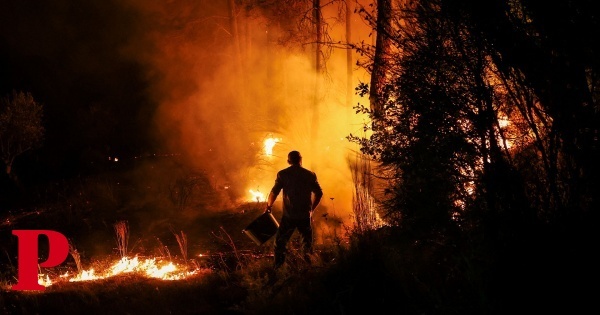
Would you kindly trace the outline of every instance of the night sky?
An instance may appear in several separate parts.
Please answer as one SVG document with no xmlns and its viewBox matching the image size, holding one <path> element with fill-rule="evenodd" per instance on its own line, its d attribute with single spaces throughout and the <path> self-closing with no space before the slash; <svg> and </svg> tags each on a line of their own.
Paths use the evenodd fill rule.
<svg viewBox="0 0 600 315">
<path fill-rule="evenodd" d="M 84 169 L 91 164 L 114 154 L 133 155 L 149 149 L 150 144 L 147 132 L 155 105 L 146 95 L 150 78 L 142 64 L 124 53 L 136 35 L 135 21 L 140 19 L 139 15 L 110 1 L 88 1 L 84 2 L 62 1 L 41 2 L 27 1 L 3 1 L 0 6 L 0 92 L 4 96 L 13 89 L 30 92 L 38 102 L 44 105 L 46 134 L 43 147 L 33 154 L 29 154 L 16 162 L 15 166 L 23 176 L 27 176 L 23 169 L 28 168 L 38 175 L 42 173 L 53 176 L 67 176 Z"/>
<path fill-rule="evenodd" d="M 42 147 L 17 159 L 14 168 L 23 180 L 46 177 L 55 178 L 68 177 L 92 170 L 99 163 L 112 156 L 127 158 L 161 152 L 160 145 L 155 139 L 155 113 L 159 102 L 155 88 L 163 73 L 149 62 L 149 56 L 154 56 L 162 44 L 155 40 L 157 34 L 176 30 L 189 21 L 177 15 L 186 10 L 196 12 L 199 19 L 204 14 L 211 14 L 212 5 L 192 6 L 180 1 L 178 9 L 168 12 L 160 11 L 168 7 L 150 3 L 143 11 L 134 1 L 72 1 L 61 0 L 48 2 L 20 1 L 1 1 L 0 6 L 0 92 L 4 97 L 12 90 L 31 92 L 35 99 L 44 106 L 45 139 Z M 207 32 L 214 32 L 214 24 L 208 24 Z M 210 66 L 219 63 L 207 63 L 205 71 L 210 71 Z M 217 49 L 223 48 L 213 43 L 210 47 Z"/>
</svg>

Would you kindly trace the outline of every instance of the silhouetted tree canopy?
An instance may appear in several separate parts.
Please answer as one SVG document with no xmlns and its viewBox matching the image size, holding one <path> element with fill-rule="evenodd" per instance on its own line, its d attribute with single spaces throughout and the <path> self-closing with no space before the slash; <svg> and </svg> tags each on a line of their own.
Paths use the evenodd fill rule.
<svg viewBox="0 0 600 315">
<path fill-rule="evenodd" d="M 402 227 L 421 233 L 480 230 L 494 242 L 509 243 L 523 235 L 531 235 L 538 225 L 580 224 L 592 215 L 597 204 L 598 150 L 597 54 L 593 54 L 598 38 L 597 16 L 589 1 L 562 1 L 555 6 L 542 1 L 462 1 L 426 0 L 402 2 L 393 12 L 390 30 L 385 34 L 391 46 L 385 56 L 371 56 L 388 60 L 385 76 L 374 81 L 386 81 L 381 94 L 383 105 L 382 116 L 374 115 L 372 110 L 360 105 L 356 110 L 369 113 L 373 119 L 367 138 L 351 135 L 350 139 L 361 144 L 362 150 L 381 163 L 380 174 L 390 181 L 382 202 L 389 217 Z M 365 96 L 369 87 L 365 84 L 357 89 Z"/>
</svg>

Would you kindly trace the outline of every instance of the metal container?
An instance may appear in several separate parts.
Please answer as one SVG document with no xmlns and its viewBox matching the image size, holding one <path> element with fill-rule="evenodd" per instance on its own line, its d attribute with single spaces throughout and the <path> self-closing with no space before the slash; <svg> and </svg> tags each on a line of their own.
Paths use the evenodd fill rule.
<svg viewBox="0 0 600 315">
<path fill-rule="evenodd" d="M 258 217 L 254 220 L 244 229 L 241 231 L 245 234 L 250 238 L 258 245 L 262 245 L 272 237 L 274 236 L 277 231 L 279 224 L 276 218 L 269 212 L 265 212 Z"/>
</svg>

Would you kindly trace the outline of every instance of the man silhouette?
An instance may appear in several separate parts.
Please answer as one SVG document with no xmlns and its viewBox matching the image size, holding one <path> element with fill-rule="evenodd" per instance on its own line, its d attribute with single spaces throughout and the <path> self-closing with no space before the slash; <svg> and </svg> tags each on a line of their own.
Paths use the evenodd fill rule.
<svg viewBox="0 0 600 315">
<path fill-rule="evenodd" d="M 312 251 L 313 241 L 312 214 L 318 205 L 323 195 L 323 193 L 315 173 L 302 167 L 302 157 L 299 151 L 289 151 L 287 162 L 290 166 L 278 172 L 275 182 L 267 198 L 266 212 L 270 212 L 274 202 L 281 191 L 283 190 L 282 198 L 283 200 L 283 212 L 280 224 L 275 236 L 274 252 L 275 256 L 274 264 L 276 268 L 280 267 L 285 261 L 286 248 L 287 244 L 296 228 L 302 237 L 305 257 Z"/>
</svg>

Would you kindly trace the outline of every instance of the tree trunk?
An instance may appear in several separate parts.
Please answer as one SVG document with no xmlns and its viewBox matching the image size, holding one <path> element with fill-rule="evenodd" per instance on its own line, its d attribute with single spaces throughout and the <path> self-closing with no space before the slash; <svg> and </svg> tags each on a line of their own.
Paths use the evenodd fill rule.
<svg viewBox="0 0 600 315">
<path fill-rule="evenodd" d="M 237 86 L 239 86 L 242 98 L 242 103 L 245 104 L 247 100 L 246 87 L 246 81 L 244 77 L 245 75 L 243 58 L 241 48 L 241 42 L 237 16 L 236 11 L 235 0 L 228 0 L 228 6 L 230 26 L 232 38 L 235 57 L 235 61 L 237 66 L 238 78 Z"/>
<path fill-rule="evenodd" d="M 253 57 L 252 52 L 252 45 L 251 30 L 252 32 L 249 13 L 247 10 L 244 18 L 244 22 L 245 28 L 244 26 L 245 47 L 245 52 L 244 54 L 246 63 L 251 62 Z"/>
<path fill-rule="evenodd" d="M 350 46 L 351 44 L 351 16 L 352 12 L 351 1 L 347 0 L 346 3 L 346 42 L 348 46 L 347 51 L 346 59 L 347 63 L 347 76 L 346 99 L 346 105 L 348 110 L 352 108 L 353 83 L 352 78 L 353 80 L 353 73 L 352 66 L 353 68 L 352 53 L 353 51 Z M 346 112 L 350 112 L 349 110 Z"/>
<path fill-rule="evenodd" d="M 315 44 L 315 78 L 314 97 L 311 112 L 312 117 L 311 122 L 311 140 L 312 154 L 315 154 L 316 150 L 316 144 L 319 134 L 319 114 L 320 92 L 322 65 L 322 56 L 321 52 L 322 40 L 322 21 L 320 0 L 313 0 L 313 17 L 316 37 Z M 310 167 L 314 169 L 314 165 Z M 311 159 L 313 162 L 315 159 Z"/>
<path fill-rule="evenodd" d="M 383 113 L 383 108 L 384 102 L 383 95 L 383 90 L 386 83 L 386 71 L 389 67 L 387 59 L 389 57 L 390 45 L 390 41 L 389 36 L 391 28 L 391 8 L 392 10 L 391 0 L 377 0 L 376 42 L 375 47 L 375 52 L 371 74 L 370 93 L 369 97 L 371 110 L 373 111 L 374 117 L 376 119 L 381 117 Z"/>
</svg>

